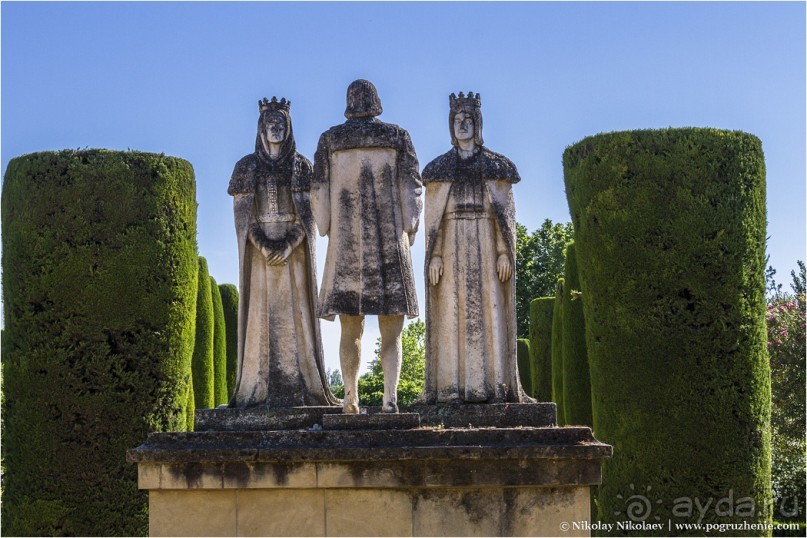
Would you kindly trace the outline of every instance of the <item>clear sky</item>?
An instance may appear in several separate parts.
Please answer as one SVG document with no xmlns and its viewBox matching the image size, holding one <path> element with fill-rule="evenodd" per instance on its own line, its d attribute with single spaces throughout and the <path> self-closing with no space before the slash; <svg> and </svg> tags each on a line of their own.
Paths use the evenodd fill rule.
<svg viewBox="0 0 807 538">
<path fill-rule="evenodd" d="M 471 90 L 482 94 L 485 145 L 513 159 L 523 179 L 515 188 L 517 219 L 533 231 L 545 219 L 570 221 L 564 190 L 561 159 L 564 148 L 591 134 L 628 129 L 696 126 L 747 131 L 762 139 L 768 178 L 768 250 L 779 281 L 788 283 L 797 259 L 805 259 L 805 2 L 717 3 L 335 3 L 44 3 L 2 2 L 2 20 L 2 170 L 14 156 L 37 151 L 84 147 L 161 152 L 189 160 L 196 171 L 199 249 L 219 283 L 238 283 L 238 267 L 231 201 L 226 189 L 235 161 L 254 150 L 258 99 L 275 95 L 289 98 L 298 150 L 311 159 L 321 132 L 344 121 L 345 89 L 352 80 L 365 77 L 376 85 L 385 111 L 381 119 L 408 129 L 422 166 L 449 148 L 448 93 Z M 327 366 L 338 368 L 338 323 L 322 322 Z M 423 234 L 416 238 L 414 258 L 421 311 L 423 307 Z M 375 320 L 368 319 L 364 342 L 365 363 L 372 353 L 378 333 Z M 318 240 L 320 274 L 327 242 Z"/>
</svg>

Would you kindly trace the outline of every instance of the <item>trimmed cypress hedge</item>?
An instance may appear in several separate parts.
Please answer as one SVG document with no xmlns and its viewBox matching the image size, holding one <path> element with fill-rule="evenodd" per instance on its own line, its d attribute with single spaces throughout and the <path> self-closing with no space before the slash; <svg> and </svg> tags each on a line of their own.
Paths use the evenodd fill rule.
<svg viewBox="0 0 807 538">
<path fill-rule="evenodd" d="M 552 401 L 552 359 L 551 346 L 553 314 L 555 298 L 551 297 L 534 298 L 530 304 L 530 346 L 532 357 L 531 362 L 533 369 L 533 396 L 542 402 Z"/>
<path fill-rule="evenodd" d="M 571 425 L 592 425 L 592 413 L 591 394 L 583 308 L 584 300 L 580 291 L 575 244 L 571 242 L 566 246 L 564 281 L 564 303 L 562 324 L 563 352 L 563 386 L 565 423 Z"/>
<path fill-rule="evenodd" d="M 764 268 L 766 231 L 765 172 L 761 141 L 748 133 L 690 128 L 609 133 L 590 137 L 566 149 L 563 160 L 566 191 L 573 220 L 584 303 L 591 375 L 595 433 L 603 441 L 614 445 L 614 457 L 604 463 L 598 515 L 603 522 L 624 519 L 625 501 L 637 489 L 652 502 L 653 518 L 677 522 L 698 520 L 699 513 L 687 518 L 684 510 L 673 511 L 673 498 L 715 502 L 703 516 L 701 523 L 770 522 L 770 375 L 766 349 Z M 716 501 L 732 497 L 732 514 L 718 515 Z M 740 534 L 756 534 L 760 531 L 733 530 Z"/>
<path fill-rule="evenodd" d="M 213 303 L 210 280 L 207 262 L 204 257 L 198 256 L 198 281 L 196 311 L 195 342 L 193 353 L 192 368 L 194 399 L 195 409 L 207 409 L 215 407 L 214 334 L 214 324 Z"/>
<path fill-rule="evenodd" d="M 517 339 L 517 361 L 519 372 L 519 376 L 523 389 L 528 395 L 532 395 L 532 373 L 531 360 L 530 343 L 528 339 Z"/>
<path fill-rule="evenodd" d="M 238 305 L 239 297 L 237 288 L 232 284 L 220 284 L 219 288 L 222 301 L 226 333 L 226 363 L 227 385 L 227 392 L 228 402 L 232 395 L 234 390 L 238 365 L 237 362 L 237 339 Z"/>
<path fill-rule="evenodd" d="M 210 280 L 214 326 L 214 339 L 213 346 L 214 368 L 214 400 L 216 406 L 228 403 L 226 360 L 226 331 L 224 313 L 221 294 L 216 280 L 211 275 Z"/>
<path fill-rule="evenodd" d="M 9 161 L 2 188 L 2 257 L 5 328 L 3 336 L 3 440 L 2 535 L 145 535 L 148 529 L 147 494 L 137 490 L 137 467 L 125 462 L 125 452 L 143 442 L 149 432 L 185 430 L 185 396 L 193 342 L 196 283 L 196 211 L 194 174 L 191 165 L 184 160 L 157 154 L 95 150 L 33 153 Z"/>
<path fill-rule="evenodd" d="M 186 431 L 194 431 L 195 427 L 195 401 L 193 385 L 193 377 L 191 372 L 189 370 L 187 388 L 185 396 L 186 400 L 185 417 L 186 415 Z"/>
<path fill-rule="evenodd" d="M 552 401 L 556 403 L 557 409 L 557 421 L 560 426 L 566 424 L 564 409 L 563 380 L 563 339 L 562 335 L 563 327 L 563 305 L 564 297 L 563 293 L 564 285 L 564 278 L 559 278 L 556 287 L 556 294 L 553 308 L 552 325 L 551 348 L 552 376 Z"/>
</svg>

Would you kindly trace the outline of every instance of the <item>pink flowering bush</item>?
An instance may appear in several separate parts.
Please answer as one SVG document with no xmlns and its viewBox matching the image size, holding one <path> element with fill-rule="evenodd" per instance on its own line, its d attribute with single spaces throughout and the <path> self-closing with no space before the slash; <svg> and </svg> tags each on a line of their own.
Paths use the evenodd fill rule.
<svg viewBox="0 0 807 538">
<path fill-rule="evenodd" d="M 769 300 L 767 316 L 768 340 L 772 387 L 772 482 L 776 519 L 804 519 L 805 507 L 805 360 L 806 352 L 804 274 L 804 265 L 800 263 L 800 275 L 794 274 L 793 295 L 777 293 Z"/>
</svg>

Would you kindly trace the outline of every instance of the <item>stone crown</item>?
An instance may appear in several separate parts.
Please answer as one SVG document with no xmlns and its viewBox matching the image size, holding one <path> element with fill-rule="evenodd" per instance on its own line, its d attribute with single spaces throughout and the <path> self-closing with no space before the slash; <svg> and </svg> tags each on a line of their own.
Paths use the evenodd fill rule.
<svg viewBox="0 0 807 538">
<path fill-rule="evenodd" d="M 472 108 L 481 108 L 481 97 L 479 93 L 468 92 L 467 96 L 461 91 L 457 97 L 453 92 L 449 95 L 450 109 L 455 112 L 463 109 Z"/>
<path fill-rule="evenodd" d="M 263 100 L 259 100 L 258 102 L 260 113 L 263 113 L 267 111 L 276 111 L 280 110 L 288 112 L 292 101 L 282 98 L 279 102 L 276 96 L 273 96 L 270 102 L 265 96 Z"/>
</svg>

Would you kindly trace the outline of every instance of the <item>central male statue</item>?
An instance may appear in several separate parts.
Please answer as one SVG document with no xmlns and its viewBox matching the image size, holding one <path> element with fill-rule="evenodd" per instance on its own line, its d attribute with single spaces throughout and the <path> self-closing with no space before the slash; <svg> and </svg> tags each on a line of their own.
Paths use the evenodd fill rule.
<svg viewBox="0 0 807 538">
<path fill-rule="evenodd" d="M 383 412 L 397 412 L 397 388 L 401 364 L 401 333 L 405 316 L 416 317 L 418 312 L 410 250 L 418 225 L 422 203 L 420 198 L 422 187 L 417 158 L 408 134 L 403 128 L 375 119 L 383 110 L 374 85 L 365 80 L 355 80 L 347 89 L 346 123 L 330 129 L 321 135 L 315 155 L 312 189 L 312 208 L 320 235 L 328 235 L 329 240 L 318 306 L 318 316 L 331 321 L 339 314 L 341 324 L 340 359 L 345 389 L 344 413 L 358 413 L 358 373 L 365 314 L 377 315 L 381 334 L 381 360 L 384 377 Z"/>
</svg>

